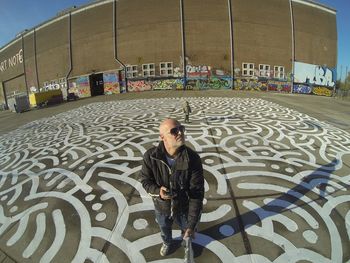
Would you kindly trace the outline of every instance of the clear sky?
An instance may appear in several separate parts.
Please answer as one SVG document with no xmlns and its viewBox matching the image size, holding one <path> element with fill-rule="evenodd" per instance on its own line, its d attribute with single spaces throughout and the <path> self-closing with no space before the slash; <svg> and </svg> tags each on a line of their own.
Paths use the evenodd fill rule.
<svg viewBox="0 0 350 263">
<path fill-rule="evenodd" d="M 94 0 L 0 0 L 0 48 L 15 38 L 16 34 L 17 34 L 25 29 L 30 29 L 39 24 L 56 16 L 57 12 L 61 11 L 74 5 L 78 7 L 89 2 L 94 2 Z M 338 66 L 337 70 L 338 78 L 345 78 L 346 70 L 346 66 L 350 72 L 350 0 L 313 0 L 322 3 L 337 10 L 338 43 Z"/>
<path fill-rule="evenodd" d="M 5 45 L 13 39 L 14 39 L 16 35 L 26 29 L 30 29 L 56 16 L 58 12 L 73 6 L 79 6 L 95 1 L 91 0 L 0 0 L 0 47 Z"/>
</svg>

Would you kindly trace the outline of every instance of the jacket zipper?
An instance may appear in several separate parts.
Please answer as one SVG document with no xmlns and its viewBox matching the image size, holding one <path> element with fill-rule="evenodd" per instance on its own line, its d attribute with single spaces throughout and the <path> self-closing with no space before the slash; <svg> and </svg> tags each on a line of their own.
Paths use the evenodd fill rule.
<svg viewBox="0 0 350 263">
<path fill-rule="evenodd" d="M 153 159 L 157 161 L 159 161 L 165 165 L 168 169 L 169 170 L 169 174 L 172 175 L 172 173 L 171 169 L 168 165 L 168 164 L 163 161 L 164 160 L 158 159 L 156 158 L 151 156 L 151 159 Z"/>
<path fill-rule="evenodd" d="M 163 161 L 163 160 L 155 158 L 151 156 L 151 159 L 153 159 L 162 163 L 168 168 L 169 174 L 171 178 L 173 174 L 171 169 L 168 164 Z M 171 205 L 171 209 L 170 218 L 173 218 L 173 213 L 174 215 L 173 208 L 174 204 L 173 203 L 173 198 L 170 199 Z M 172 182 L 170 177 L 169 179 L 170 189 L 169 189 L 172 196 Z"/>
</svg>

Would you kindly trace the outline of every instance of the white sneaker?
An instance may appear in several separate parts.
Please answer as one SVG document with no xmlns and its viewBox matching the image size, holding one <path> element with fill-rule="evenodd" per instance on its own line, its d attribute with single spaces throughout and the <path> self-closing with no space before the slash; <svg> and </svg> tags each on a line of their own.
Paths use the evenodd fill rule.
<svg viewBox="0 0 350 263">
<path fill-rule="evenodd" d="M 170 245 L 168 245 L 164 243 L 163 243 L 161 248 L 160 250 L 160 254 L 161 256 L 165 256 L 169 254 L 170 249 Z"/>
</svg>

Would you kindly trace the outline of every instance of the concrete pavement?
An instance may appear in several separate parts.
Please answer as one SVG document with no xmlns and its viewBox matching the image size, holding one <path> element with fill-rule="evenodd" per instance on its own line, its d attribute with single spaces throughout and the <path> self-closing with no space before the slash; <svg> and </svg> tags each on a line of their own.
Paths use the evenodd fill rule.
<svg viewBox="0 0 350 263">
<path fill-rule="evenodd" d="M 124 100 L 148 98 L 167 98 L 172 97 L 176 98 L 187 97 L 225 97 L 248 98 L 261 98 L 265 100 L 277 103 L 283 106 L 288 107 L 309 115 L 323 121 L 328 122 L 335 126 L 350 132 L 350 100 L 318 96 L 314 96 L 298 94 L 272 93 L 249 91 L 212 90 L 206 91 L 156 91 L 137 93 L 131 93 L 101 96 L 86 98 L 76 101 L 61 104 L 37 110 L 33 110 L 18 114 L 7 111 L 0 112 L 0 135 L 11 131 L 28 122 L 42 118 L 49 117 L 62 112 L 80 107 L 81 106 L 95 102 L 105 102 L 117 100 Z"/>
<path fill-rule="evenodd" d="M 204 209 L 194 246 L 195 262 L 348 262 L 350 258 L 350 197 L 349 193 L 350 175 L 350 133 L 349 102 L 324 97 L 250 92 L 222 91 L 193 91 L 179 92 L 169 91 L 101 96 L 19 114 L 1 112 L 0 167 L 0 262 L 182 262 L 183 250 L 180 246 L 170 255 L 164 258 L 159 255 L 161 241 L 158 227 L 154 220 L 152 202 L 139 183 L 138 178 L 143 152 L 158 142 L 158 124 L 167 116 L 183 119 L 181 98 L 186 96 L 192 107 L 191 123 L 186 124 L 187 143 L 201 155 L 206 183 Z M 174 239 L 180 235 L 176 227 L 173 232 Z"/>
</svg>

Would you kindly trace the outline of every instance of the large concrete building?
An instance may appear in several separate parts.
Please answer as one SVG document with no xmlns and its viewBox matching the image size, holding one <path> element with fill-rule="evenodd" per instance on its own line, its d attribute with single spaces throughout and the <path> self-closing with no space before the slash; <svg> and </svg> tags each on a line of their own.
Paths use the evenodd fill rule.
<svg viewBox="0 0 350 263">
<path fill-rule="evenodd" d="M 83 7 L 69 9 L 37 27 L 22 32 L 12 41 L 0 49 L 0 102 L 6 103 L 8 98 L 20 93 L 30 94 L 60 87 L 65 95 L 67 88 L 81 97 L 112 93 L 139 91 L 154 89 L 176 89 L 189 88 L 193 89 L 224 88 L 310 93 L 330 96 L 335 85 L 337 57 L 337 40 L 336 11 L 329 7 L 307 0 L 106 0 L 94 2 Z"/>
</svg>

